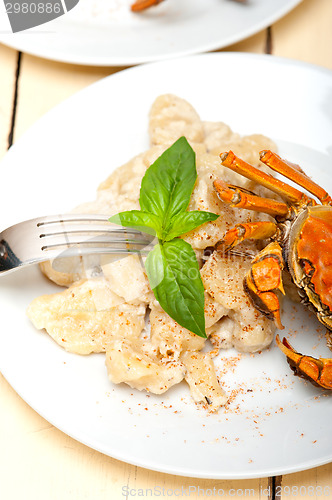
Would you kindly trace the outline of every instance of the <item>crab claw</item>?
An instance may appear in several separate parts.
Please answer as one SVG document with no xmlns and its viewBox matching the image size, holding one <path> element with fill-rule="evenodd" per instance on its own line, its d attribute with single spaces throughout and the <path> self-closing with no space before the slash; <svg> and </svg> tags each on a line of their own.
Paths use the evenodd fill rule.
<svg viewBox="0 0 332 500">
<path fill-rule="evenodd" d="M 282 342 L 277 334 L 276 339 L 277 345 L 286 356 L 287 360 L 295 375 L 297 375 L 310 381 L 313 385 L 332 390 L 332 359 L 324 358 L 317 359 L 312 357 L 303 355 L 295 351 L 294 349 L 284 337 Z"/>
</svg>

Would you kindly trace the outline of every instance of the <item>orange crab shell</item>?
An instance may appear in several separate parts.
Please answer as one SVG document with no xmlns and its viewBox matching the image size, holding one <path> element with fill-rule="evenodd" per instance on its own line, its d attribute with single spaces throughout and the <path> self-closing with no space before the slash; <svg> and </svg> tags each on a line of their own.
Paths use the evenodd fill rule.
<svg viewBox="0 0 332 500">
<path fill-rule="evenodd" d="M 295 350 L 285 338 L 281 341 L 278 335 L 276 337 L 276 343 L 281 350 L 286 355 L 288 363 L 295 374 L 310 381 L 314 385 L 322 388 L 332 390 L 332 359 L 323 358 L 317 359 L 310 356 L 303 355 Z"/>
<path fill-rule="evenodd" d="M 296 285 L 305 292 L 308 302 L 312 304 L 319 320 L 329 329 L 332 330 L 332 207 L 325 205 L 318 205 L 316 206 L 309 206 L 303 211 L 302 211 L 294 222 L 290 230 L 287 263 L 293 279 Z"/>
</svg>

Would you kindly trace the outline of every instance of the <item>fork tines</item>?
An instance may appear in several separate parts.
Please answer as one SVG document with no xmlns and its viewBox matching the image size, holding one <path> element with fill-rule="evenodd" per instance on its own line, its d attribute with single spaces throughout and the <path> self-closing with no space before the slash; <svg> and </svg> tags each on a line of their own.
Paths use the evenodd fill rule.
<svg viewBox="0 0 332 500">
<path fill-rule="evenodd" d="M 55 259 L 59 262 L 68 257 L 75 257 L 88 256 L 96 254 L 102 255 L 111 254 L 115 259 L 126 254 L 147 254 L 153 247 L 154 236 L 141 232 L 136 229 L 129 229 L 109 223 L 107 215 L 93 214 L 65 214 L 67 215 L 51 216 L 27 220 L 7 228 L 0 232 L 0 275 L 23 267 L 27 265 Z"/>
<path fill-rule="evenodd" d="M 134 229 L 128 229 L 108 223 L 108 216 L 96 215 L 69 214 L 57 217 L 46 217 L 37 221 L 37 226 L 40 232 L 39 237 L 42 241 L 42 245 L 41 249 L 44 251 L 65 249 L 70 247 L 74 252 L 76 247 L 86 251 L 90 249 L 95 253 L 117 253 L 138 252 L 151 244 L 154 237 Z"/>
</svg>

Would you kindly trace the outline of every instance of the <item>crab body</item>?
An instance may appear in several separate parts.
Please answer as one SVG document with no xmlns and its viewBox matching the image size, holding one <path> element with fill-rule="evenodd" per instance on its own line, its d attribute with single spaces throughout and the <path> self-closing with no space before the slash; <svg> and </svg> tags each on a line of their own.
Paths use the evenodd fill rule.
<svg viewBox="0 0 332 500">
<path fill-rule="evenodd" d="M 323 325 L 332 331 L 332 200 L 326 191 L 310 179 L 298 166 L 281 159 L 278 155 L 269 151 L 261 151 L 260 160 L 274 170 L 282 174 L 310 192 L 319 200 L 320 204 L 313 198 L 307 196 L 301 191 L 246 163 L 231 152 L 220 155 L 223 165 L 270 189 L 283 198 L 282 202 L 260 197 L 241 188 L 227 184 L 220 180 L 214 180 L 214 186 L 220 199 L 234 207 L 266 213 L 274 217 L 275 222 L 266 221 L 238 224 L 227 232 L 216 248 L 227 252 L 239 243 L 247 239 L 271 239 L 270 243 L 257 254 L 244 281 L 244 289 L 257 309 L 274 321 L 279 329 L 283 328 L 280 316 L 279 294 L 284 293 L 282 274 L 284 267 L 288 270 L 294 283 L 298 289 L 302 302 L 312 310 Z M 277 344 L 286 355 L 291 366 L 296 374 L 307 378 L 322 387 L 332 389 L 332 359 L 317 359 L 297 353 L 284 338 L 283 343 L 277 337 Z"/>
<path fill-rule="evenodd" d="M 291 226 L 287 243 L 284 253 L 287 262 L 287 266 L 291 274 L 293 281 L 297 286 L 303 303 L 315 312 L 319 320 L 330 330 L 332 330 L 332 206 L 314 206 L 308 208 L 300 213 Z"/>
</svg>

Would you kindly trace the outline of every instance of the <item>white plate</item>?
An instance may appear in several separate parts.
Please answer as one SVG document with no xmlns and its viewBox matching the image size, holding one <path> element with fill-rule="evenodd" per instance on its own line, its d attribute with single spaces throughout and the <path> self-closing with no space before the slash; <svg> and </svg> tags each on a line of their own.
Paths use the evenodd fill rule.
<svg viewBox="0 0 332 500">
<path fill-rule="evenodd" d="M 32 408 L 64 432 L 93 448 L 118 459 L 152 469 L 187 476 L 211 478 L 239 478 L 260 477 L 297 471 L 329 462 L 332 458 L 331 397 L 292 375 L 283 356 L 275 346 L 255 356 L 246 355 L 222 380 L 228 391 L 241 389 L 229 408 L 209 416 L 192 402 L 185 382 L 162 396 L 150 396 L 108 382 L 103 355 L 81 356 L 66 353 L 46 335 L 35 330 L 25 316 L 25 308 L 36 295 L 57 289 L 42 277 L 37 268 L 32 268 L 0 278 L 1 329 L 0 369 L 11 385 Z M 277 141 L 282 155 L 300 164 L 326 188 L 332 191 L 331 168 L 332 142 L 332 73 L 324 69 L 274 57 L 224 53 L 203 55 L 140 66 L 120 72 L 97 83 L 76 95 L 50 112 L 32 127 L 7 154 L 1 165 L 2 205 L 2 226 L 42 214 L 64 212 L 82 201 L 93 199 L 98 183 L 115 168 L 148 146 L 147 124 L 149 108 L 159 94 L 172 92 L 191 101 L 204 120 L 223 120 L 240 133 L 264 133 Z M 321 325 L 301 307 L 286 303 L 283 317 L 286 327 L 284 333 L 301 351 L 329 357 Z"/>
<path fill-rule="evenodd" d="M 270 25 L 294 8 L 302 0 L 249 0 L 246 6 L 231 0 L 168 0 L 142 14 L 134 14 L 129 11 L 130 0 L 80 0 L 78 6 L 64 16 L 55 20 L 50 23 L 26 32 L 0 35 L 0 41 L 10 46 L 31 54 L 59 61 L 92 65 L 129 65 L 185 55 L 222 48 L 252 35 Z"/>
</svg>

